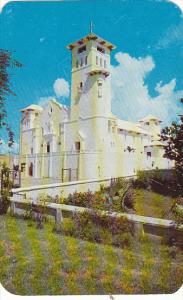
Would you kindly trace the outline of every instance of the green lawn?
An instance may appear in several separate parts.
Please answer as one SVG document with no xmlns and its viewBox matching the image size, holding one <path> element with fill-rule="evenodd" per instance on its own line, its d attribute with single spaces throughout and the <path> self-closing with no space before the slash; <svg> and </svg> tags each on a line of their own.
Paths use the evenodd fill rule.
<svg viewBox="0 0 183 300">
<path fill-rule="evenodd" d="M 138 241 L 134 241 L 133 246 L 128 249 L 121 249 L 99 244 L 87 242 L 52 232 L 53 224 L 50 222 L 45 225 L 44 229 L 40 230 L 36 229 L 35 225 L 29 226 L 30 222 L 19 219 L 7 215 L 5 216 L 0 216 L 0 233 L 1 237 L 0 248 L 0 280 L 3 286 L 11 293 L 22 295 L 47 295 L 98 294 L 119 294 L 152 293 L 170 293 L 174 292 L 181 286 L 183 277 L 183 256 L 179 250 L 176 259 L 172 259 L 169 254 L 169 248 L 161 243 L 160 239 L 154 237 L 149 235 Z"/>
<path fill-rule="evenodd" d="M 170 209 L 174 201 L 174 199 L 173 198 L 169 196 L 165 196 L 151 191 L 148 191 L 144 189 L 136 189 L 134 190 L 135 196 L 135 213 L 139 215 L 148 216 L 157 218 L 174 219 L 173 215 L 170 211 Z"/>
</svg>

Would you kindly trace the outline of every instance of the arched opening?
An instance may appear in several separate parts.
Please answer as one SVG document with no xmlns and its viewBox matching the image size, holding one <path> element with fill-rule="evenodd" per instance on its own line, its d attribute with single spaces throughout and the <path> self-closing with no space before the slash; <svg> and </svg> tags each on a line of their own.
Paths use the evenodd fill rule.
<svg viewBox="0 0 183 300">
<path fill-rule="evenodd" d="M 97 85 L 98 83 L 98 98 L 102 98 L 103 96 L 103 81 L 102 80 L 98 80 Z"/>
<path fill-rule="evenodd" d="M 80 152 L 81 144 L 80 146 L 80 141 L 76 141 L 75 144 L 75 150 L 78 152 Z"/>
<path fill-rule="evenodd" d="M 29 176 L 33 176 L 33 163 L 31 161 L 29 168 Z"/>
<path fill-rule="evenodd" d="M 47 153 L 50 153 L 50 143 L 47 143 Z"/>
</svg>

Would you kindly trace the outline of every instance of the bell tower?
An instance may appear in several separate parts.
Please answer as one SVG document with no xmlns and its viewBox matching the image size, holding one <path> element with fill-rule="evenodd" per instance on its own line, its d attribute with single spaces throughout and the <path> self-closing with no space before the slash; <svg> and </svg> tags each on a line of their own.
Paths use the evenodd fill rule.
<svg viewBox="0 0 183 300">
<path fill-rule="evenodd" d="M 81 117 L 82 118 L 98 116 L 110 116 L 111 112 L 111 97 L 110 74 L 110 54 L 113 49 L 115 49 L 115 46 L 93 33 L 92 28 L 93 26 L 91 22 L 90 27 L 90 31 L 88 35 L 73 43 L 68 45 L 67 48 L 71 50 L 72 56 L 72 73 L 71 96 L 71 120 L 77 120 Z"/>
</svg>

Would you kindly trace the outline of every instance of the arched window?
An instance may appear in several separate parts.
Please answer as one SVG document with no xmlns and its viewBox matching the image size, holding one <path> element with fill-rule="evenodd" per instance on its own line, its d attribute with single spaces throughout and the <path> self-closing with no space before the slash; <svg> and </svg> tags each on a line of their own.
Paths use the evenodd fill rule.
<svg viewBox="0 0 183 300">
<path fill-rule="evenodd" d="M 85 58 L 85 65 L 87 65 L 87 55 Z"/>
<path fill-rule="evenodd" d="M 103 61 L 101 57 L 100 59 L 100 65 L 102 68 L 102 66 Z"/>
<path fill-rule="evenodd" d="M 100 79 L 98 82 L 98 96 L 100 99 L 103 95 L 103 83 Z"/>
<path fill-rule="evenodd" d="M 76 141 L 78 142 L 75 142 L 75 150 L 79 152 L 80 150 L 80 141 Z"/>
<path fill-rule="evenodd" d="M 29 168 L 29 176 L 33 176 L 33 163 L 31 161 Z"/>
<path fill-rule="evenodd" d="M 83 58 L 81 58 L 81 64 L 80 64 L 82 68 L 83 64 Z"/>
<path fill-rule="evenodd" d="M 47 153 L 50 153 L 50 143 L 47 143 Z"/>
<path fill-rule="evenodd" d="M 96 65 L 98 65 L 98 56 L 96 56 Z"/>
</svg>

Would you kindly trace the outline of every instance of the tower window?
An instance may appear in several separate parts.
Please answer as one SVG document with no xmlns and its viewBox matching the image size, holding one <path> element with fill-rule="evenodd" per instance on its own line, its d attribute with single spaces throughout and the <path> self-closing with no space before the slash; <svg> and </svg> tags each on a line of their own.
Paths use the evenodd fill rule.
<svg viewBox="0 0 183 300">
<path fill-rule="evenodd" d="M 147 152 L 147 157 L 151 157 L 151 152 Z"/>
<path fill-rule="evenodd" d="M 50 143 L 47 143 L 47 153 L 50 153 Z"/>
<path fill-rule="evenodd" d="M 111 122 L 112 121 L 108 120 L 108 130 L 109 134 L 111 130 Z"/>
<path fill-rule="evenodd" d="M 86 46 L 87 45 L 83 46 L 78 49 L 78 53 L 82 53 L 82 52 L 86 51 Z"/>
<path fill-rule="evenodd" d="M 101 53 L 105 54 L 105 50 L 101 47 L 97 46 L 97 51 L 101 52 Z"/>
<path fill-rule="evenodd" d="M 76 68 L 78 68 L 79 64 L 77 59 L 76 62 Z"/>
<path fill-rule="evenodd" d="M 96 56 L 96 65 L 98 65 L 98 56 Z"/>
<path fill-rule="evenodd" d="M 75 142 L 75 149 L 76 151 L 80 151 L 80 142 Z"/>
<path fill-rule="evenodd" d="M 31 154 L 33 154 L 33 148 L 31 148 Z"/>
<path fill-rule="evenodd" d="M 87 65 L 87 55 L 85 58 L 85 65 Z"/>
<path fill-rule="evenodd" d="M 100 80 L 98 83 L 98 97 L 101 98 L 102 96 L 102 83 Z"/>
<path fill-rule="evenodd" d="M 102 68 L 102 62 L 103 62 L 102 58 L 100 58 L 100 65 Z"/>
<path fill-rule="evenodd" d="M 33 176 L 33 163 L 31 162 L 29 166 L 29 176 Z"/>
<path fill-rule="evenodd" d="M 83 88 L 83 84 L 84 83 L 80 82 L 80 87 L 81 91 Z"/>
<path fill-rule="evenodd" d="M 82 68 L 83 65 L 83 58 L 81 58 L 81 63 L 80 64 Z"/>
</svg>

